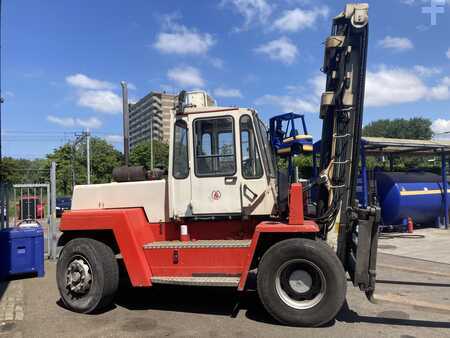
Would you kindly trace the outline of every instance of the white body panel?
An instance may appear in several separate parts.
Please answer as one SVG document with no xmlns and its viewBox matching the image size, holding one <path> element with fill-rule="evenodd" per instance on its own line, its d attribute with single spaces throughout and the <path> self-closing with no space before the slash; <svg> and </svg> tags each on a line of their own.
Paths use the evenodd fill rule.
<svg viewBox="0 0 450 338">
<path fill-rule="evenodd" d="M 144 209 L 148 220 L 151 223 L 168 221 L 168 209 L 167 184 L 165 180 L 158 180 L 156 181 L 128 182 L 124 183 L 114 183 L 90 185 L 83 185 L 75 186 L 72 203 L 72 210 L 103 209 L 130 208 L 140 207 Z"/>
<path fill-rule="evenodd" d="M 247 179 L 242 176 L 242 160 L 240 126 L 240 119 L 243 115 L 254 116 L 251 110 L 232 107 L 209 107 L 204 109 L 185 108 L 185 114 L 174 116 L 171 125 L 172 136 L 174 121 L 181 120 L 185 121 L 188 127 L 188 141 L 189 173 L 188 177 L 181 179 L 176 179 L 172 176 L 173 166 L 173 158 L 169 158 L 169 167 L 170 205 L 169 212 L 171 217 L 179 218 L 200 215 L 215 215 L 240 214 L 244 216 L 255 215 L 273 215 L 276 207 L 276 200 L 275 181 L 267 179 L 266 168 L 261 178 Z M 210 119 L 229 116 L 233 117 L 236 166 L 236 172 L 232 175 L 205 177 L 196 175 L 194 144 L 195 140 L 194 121 L 198 119 Z M 170 147 L 173 154 L 173 140 L 171 140 Z M 262 146 L 258 145 L 260 153 L 262 155 Z"/>
<path fill-rule="evenodd" d="M 191 204 L 193 215 L 222 214 L 240 214 L 242 210 L 242 206 L 240 192 L 241 183 L 240 174 L 239 157 L 237 156 L 235 162 L 236 171 L 227 175 L 213 176 L 197 176 L 196 172 L 198 169 L 195 165 L 195 153 L 192 145 L 189 158 L 190 156 L 191 169 L 190 173 L 191 183 Z M 218 112 L 211 112 L 189 115 L 188 119 L 190 127 L 190 139 L 195 142 L 194 128 L 193 123 L 198 119 L 232 118 L 234 130 L 239 117 L 239 111 L 235 109 L 230 111 Z M 238 156 L 239 150 L 239 139 L 236 131 L 234 131 L 234 142 L 235 146 L 234 153 Z"/>
</svg>

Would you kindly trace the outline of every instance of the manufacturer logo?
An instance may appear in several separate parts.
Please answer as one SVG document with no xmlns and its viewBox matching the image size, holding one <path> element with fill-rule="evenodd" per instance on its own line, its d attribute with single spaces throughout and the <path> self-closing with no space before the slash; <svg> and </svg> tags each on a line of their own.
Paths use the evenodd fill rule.
<svg viewBox="0 0 450 338">
<path fill-rule="evenodd" d="M 212 191 L 211 198 L 212 196 L 212 200 L 219 200 L 221 197 L 221 192 L 217 190 L 218 191 L 213 190 L 215 191 Z"/>
</svg>

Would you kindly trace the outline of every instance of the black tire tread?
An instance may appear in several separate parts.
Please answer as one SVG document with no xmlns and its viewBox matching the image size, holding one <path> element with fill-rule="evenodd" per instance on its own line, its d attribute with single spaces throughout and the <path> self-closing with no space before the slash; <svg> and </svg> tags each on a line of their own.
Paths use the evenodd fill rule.
<svg viewBox="0 0 450 338">
<path fill-rule="evenodd" d="M 63 249 L 60 255 L 57 268 L 58 287 L 60 290 L 61 298 L 66 306 L 72 310 L 81 313 L 89 313 L 96 312 L 110 305 L 114 298 L 118 288 L 119 282 L 119 268 L 114 254 L 112 250 L 107 244 L 91 238 L 77 238 L 68 242 Z M 102 285 L 100 285 L 100 292 L 92 296 L 97 298 L 92 306 L 83 309 L 72 306 L 65 298 L 63 294 L 62 286 L 60 282 L 61 278 L 64 282 L 65 274 L 65 267 L 62 265 L 67 255 L 71 255 L 73 250 L 78 247 L 87 247 L 89 252 L 90 250 L 93 255 L 93 261 L 88 262 L 92 265 L 98 264 L 97 269 L 102 276 L 95 278 L 102 280 Z M 89 256 L 91 253 L 85 253 L 85 256 Z"/>
<path fill-rule="evenodd" d="M 261 302 L 270 315 L 282 324 L 294 326 L 311 326 L 315 327 L 326 323 L 334 319 L 344 303 L 346 295 L 347 284 L 345 271 L 339 259 L 330 247 L 324 241 L 299 238 L 294 238 L 281 241 L 275 244 L 266 251 L 259 264 L 257 278 L 257 289 Z M 275 275 L 278 268 L 290 255 L 289 259 L 298 258 L 307 258 L 327 270 L 325 278 L 327 281 L 327 288 L 324 299 L 313 308 L 305 310 L 299 310 L 291 308 L 285 304 L 279 297 L 275 289 Z"/>
</svg>

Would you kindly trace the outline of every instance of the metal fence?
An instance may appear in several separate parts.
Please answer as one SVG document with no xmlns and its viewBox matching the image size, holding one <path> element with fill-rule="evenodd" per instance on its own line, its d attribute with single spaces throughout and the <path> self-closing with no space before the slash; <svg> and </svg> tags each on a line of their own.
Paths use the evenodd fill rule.
<svg viewBox="0 0 450 338">
<path fill-rule="evenodd" d="M 52 259 L 56 258 L 56 252 L 58 236 L 58 226 L 56 216 L 56 166 L 53 162 L 51 168 L 48 178 L 49 183 L 36 183 L 4 184 L 0 185 L 0 228 L 36 226 L 42 226 L 46 243 L 46 251 L 47 257 Z"/>
</svg>

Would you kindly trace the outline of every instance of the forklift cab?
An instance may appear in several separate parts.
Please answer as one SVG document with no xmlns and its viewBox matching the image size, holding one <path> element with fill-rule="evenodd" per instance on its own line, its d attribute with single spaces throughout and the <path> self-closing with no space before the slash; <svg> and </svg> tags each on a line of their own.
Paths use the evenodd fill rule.
<svg viewBox="0 0 450 338">
<path fill-rule="evenodd" d="M 290 112 L 276 116 L 270 119 L 270 141 L 273 148 L 277 155 L 283 157 L 302 154 L 300 153 L 310 153 L 313 149 L 313 137 L 308 134 L 304 117 L 304 115 Z M 299 131 L 298 127 L 302 127 L 302 131 Z M 299 126 L 300 122 L 302 126 Z"/>
<path fill-rule="evenodd" d="M 265 127 L 254 110 L 237 108 L 201 107 L 189 106 L 172 113 L 169 171 L 169 213 L 171 218 L 176 218 L 212 216 L 239 217 L 254 215 L 272 215 L 275 211 L 275 171 Z"/>
</svg>

